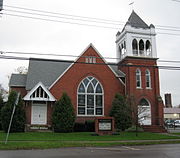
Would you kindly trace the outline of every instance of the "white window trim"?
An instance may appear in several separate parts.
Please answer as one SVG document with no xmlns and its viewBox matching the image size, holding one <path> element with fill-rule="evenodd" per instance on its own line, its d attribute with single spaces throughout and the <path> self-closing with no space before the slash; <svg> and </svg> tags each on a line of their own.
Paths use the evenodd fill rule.
<svg viewBox="0 0 180 158">
<path fill-rule="evenodd" d="M 48 89 L 42 84 L 44 83 L 40 82 L 37 84 L 36 85 L 32 90 L 31 88 L 31 91 L 27 94 L 26 95 L 23 99 L 23 100 L 30 101 L 56 101 L 56 100 L 53 95 L 48 91 L 50 90 L 46 90 Z M 31 98 L 31 95 L 40 87 L 47 93 L 48 97 L 49 98 L 43 98 L 39 97 Z"/>
<path fill-rule="evenodd" d="M 152 89 L 151 84 L 151 73 L 149 69 L 148 68 L 145 72 L 146 86 L 146 89 Z M 149 87 L 147 87 L 147 78 L 146 78 L 148 75 L 149 81 Z M 149 73 L 147 74 L 146 73 L 147 71 Z"/>
<path fill-rule="evenodd" d="M 92 76 L 88 76 L 86 77 L 82 80 L 81 81 L 78 86 L 77 91 L 77 116 L 80 117 L 91 117 L 104 116 L 104 90 L 101 83 L 94 77 Z M 87 78 L 90 77 L 91 77 L 97 80 L 98 81 L 96 85 L 96 87 L 94 87 L 95 90 L 98 84 L 99 83 L 102 89 L 102 93 L 94 93 L 96 92 L 92 93 L 79 93 L 78 91 L 81 84 L 81 82 L 84 86 L 85 87 L 84 83 L 83 82 L 84 79 Z M 87 95 L 93 95 L 94 97 L 94 115 L 87 115 Z M 78 95 L 85 95 L 85 115 L 78 114 L 78 106 L 79 108 L 78 103 Z M 95 114 L 96 110 L 95 101 L 96 103 L 95 96 L 97 95 L 101 95 L 102 97 L 102 115 L 97 115 Z M 91 82 L 90 81 L 86 87 L 88 87 L 89 84 L 93 82 Z M 94 79 L 90 80 L 92 81 Z M 82 107 L 84 107 L 83 105 Z"/>
<path fill-rule="evenodd" d="M 141 76 L 142 78 L 141 71 L 140 69 L 136 69 L 135 73 L 136 83 L 136 88 L 138 89 L 142 89 L 142 81 Z M 137 72 L 138 70 L 138 75 L 140 75 L 139 79 L 140 85 L 141 86 L 137 86 Z"/>
</svg>

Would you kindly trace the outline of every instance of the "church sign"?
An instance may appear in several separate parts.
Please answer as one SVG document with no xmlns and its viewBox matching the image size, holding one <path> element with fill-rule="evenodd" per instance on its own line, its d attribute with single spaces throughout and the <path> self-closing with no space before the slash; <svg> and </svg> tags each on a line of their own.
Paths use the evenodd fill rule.
<svg viewBox="0 0 180 158">
<path fill-rule="evenodd" d="M 96 133 L 100 135 L 111 134 L 114 132 L 114 118 L 112 117 L 97 117 L 95 121 L 95 129 Z"/>
<path fill-rule="evenodd" d="M 112 129 L 112 120 L 110 119 L 99 119 L 99 130 L 102 131 L 111 131 Z"/>
</svg>

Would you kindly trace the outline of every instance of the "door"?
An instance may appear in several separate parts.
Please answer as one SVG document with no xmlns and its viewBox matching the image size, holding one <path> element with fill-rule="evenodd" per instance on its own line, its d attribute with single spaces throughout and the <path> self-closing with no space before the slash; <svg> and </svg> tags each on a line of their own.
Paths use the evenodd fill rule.
<svg viewBox="0 0 180 158">
<path fill-rule="evenodd" d="M 47 105 L 45 104 L 33 104 L 32 107 L 31 123 L 32 124 L 36 124 L 43 125 L 47 124 Z"/>
</svg>

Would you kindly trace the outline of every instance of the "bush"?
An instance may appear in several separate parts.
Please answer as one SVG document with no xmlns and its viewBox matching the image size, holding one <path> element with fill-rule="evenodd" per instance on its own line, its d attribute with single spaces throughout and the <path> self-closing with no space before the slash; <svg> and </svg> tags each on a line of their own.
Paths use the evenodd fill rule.
<svg viewBox="0 0 180 158">
<path fill-rule="evenodd" d="M 1 111 L 1 113 L 2 127 L 4 131 L 7 132 L 8 130 L 9 125 L 11 116 L 12 114 L 13 108 L 17 98 L 17 92 L 13 91 L 9 94 L 9 95 L 7 103 L 4 105 Z M 17 103 L 16 107 L 12 122 L 10 132 L 24 132 L 25 128 L 25 112 L 23 108 L 23 105 L 21 97 L 19 99 L 18 105 Z"/>
<path fill-rule="evenodd" d="M 95 132 L 95 121 L 93 120 L 87 120 L 86 122 L 85 120 L 86 131 L 89 132 Z"/>
<path fill-rule="evenodd" d="M 82 123 L 76 122 L 74 126 L 74 130 L 72 131 L 77 132 L 86 132 L 86 130 L 85 123 Z"/>
<path fill-rule="evenodd" d="M 127 105 L 125 100 L 124 97 L 119 94 L 116 94 L 112 104 L 112 108 L 110 112 L 110 116 L 114 117 L 115 119 L 115 128 L 118 129 L 122 130 L 123 131 L 131 126 L 132 122 L 131 111 L 128 105 Z"/>
<path fill-rule="evenodd" d="M 52 125 L 55 132 L 72 132 L 73 130 L 73 128 L 75 120 L 75 115 L 73 106 L 71 102 L 71 100 L 67 94 L 65 93 L 63 93 L 63 94 L 59 101 L 57 101 L 54 107 L 54 108 L 52 116 Z"/>
</svg>

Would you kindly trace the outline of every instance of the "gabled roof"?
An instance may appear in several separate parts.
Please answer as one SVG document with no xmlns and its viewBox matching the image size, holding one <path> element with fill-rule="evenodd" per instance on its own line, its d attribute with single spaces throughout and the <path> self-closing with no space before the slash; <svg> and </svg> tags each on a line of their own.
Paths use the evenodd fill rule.
<svg viewBox="0 0 180 158">
<path fill-rule="evenodd" d="M 9 82 L 9 86 L 11 87 L 15 86 L 16 87 L 25 87 L 26 86 L 27 74 L 12 74 Z"/>
<path fill-rule="evenodd" d="M 129 18 L 127 23 L 125 24 L 129 24 L 133 27 L 140 28 L 149 28 L 149 26 L 135 13 L 134 10 L 133 10 Z"/>
<path fill-rule="evenodd" d="M 30 92 L 28 92 L 28 94 L 22 99 L 27 100 L 35 100 L 38 101 L 36 100 L 43 101 L 55 101 L 56 100 L 53 95 L 48 91 L 50 90 L 46 90 L 48 89 L 41 83 L 43 82 L 40 82 L 37 84 L 32 88 Z M 42 96 L 41 98 L 40 95 L 37 97 L 35 96 L 34 98 L 30 96 L 32 96 L 32 95 L 40 86 L 45 93 L 46 93 L 48 97 L 46 98 Z"/>
<path fill-rule="evenodd" d="M 118 75 L 123 75 L 124 78 L 123 72 L 119 71 L 121 72 L 116 71 L 114 71 L 118 68 L 112 65 L 109 65 L 107 62 L 102 56 L 99 52 L 94 46 L 91 42 L 84 50 L 77 58 L 65 71 L 65 72 L 64 72 L 54 81 L 56 82 L 53 82 L 51 86 L 50 85 L 49 89 L 54 86 L 59 79 L 64 75 L 64 73 L 69 70 L 73 65 L 75 63 L 79 60 L 77 59 L 80 59 L 83 55 L 88 49 L 88 48 L 92 47 L 95 51 L 105 64 L 107 64 L 107 65 L 112 72 L 115 73 L 113 74 L 117 76 L 115 77 L 123 77 Z M 122 83 L 123 83 L 120 78 L 119 78 Z"/>
<path fill-rule="evenodd" d="M 69 61 L 61 60 L 61 63 L 59 60 L 55 60 L 41 59 L 31 58 L 29 62 L 29 66 L 26 85 L 26 90 L 31 90 L 37 83 L 42 82 L 45 86 L 45 87 L 49 88 L 54 81 L 69 67 L 73 61 Z"/>
<path fill-rule="evenodd" d="M 10 86 L 23 86 L 27 88 L 25 89 L 29 91 L 32 89 L 40 82 L 42 82 L 44 86 L 48 89 L 50 89 L 64 74 L 79 58 L 79 56 L 75 61 L 65 60 L 55 60 L 32 58 L 29 60 L 29 64 L 28 73 L 27 75 L 16 74 L 12 74 L 10 81 Z M 125 77 L 124 73 L 119 70 L 118 69 L 117 65 L 110 63 L 109 65 L 105 60 L 92 44 L 90 44 L 82 53 L 80 56 L 90 47 L 92 47 L 107 65 L 116 76 L 120 78 L 121 77 Z"/>
</svg>

